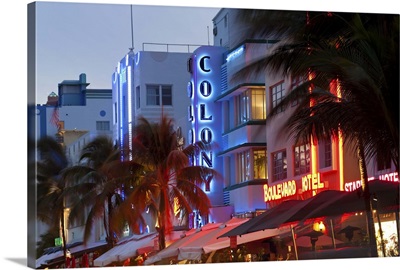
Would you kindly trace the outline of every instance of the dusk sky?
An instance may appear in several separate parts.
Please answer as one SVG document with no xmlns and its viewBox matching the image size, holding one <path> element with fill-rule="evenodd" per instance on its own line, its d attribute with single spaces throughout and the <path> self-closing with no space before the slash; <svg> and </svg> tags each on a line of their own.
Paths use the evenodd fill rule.
<svg viewBox="0 0 400 270">
<path fill-rule="evenodd" d="M 111 77 L 118 62 L 122 59 L 132 46 L 132 25 L 133 29 L 134 52 L 143 50 L 143 43 L 192 44 L 207 45 L 210 41 L 212 45 L 212 20 L 219 10 L 215 8 L 152 6 L 132 5 L 133 23 L 131 23 L 131 5 L 118 4 L 70 3 L 38 2 L 37 7 L 37 103 L 41 104 L 47 102 L 47 96 L 53 91 L 57 93 L 58 84 L 64 80 L 77 80 L 80 73 L 86 73 L 90 89 L 111 89 Z M 145 45 L 144 50 L 166 50 L 166 46 L 152 45 Z M 170 50 L 181 50 L 185 48 L 181 46 L 172 46 Z M 206 28 L 209 27 L 209 36 Z"/>
<path fill-rule="evenodd" d="M 67 79 L 77 80 L 80 73 L 86 73 L 90 88 L 111 88 L 110 79 L 117 63 L 131 47 L 130 24 L 130 4 L 134 4 L 135 51 L 141 50 L 142 42 L 182 43 L 196 43 L 207 44 L 207 27 L 212 25 L 212 18 L 220 7 L 256 8 L 273 9 L 349 11 L 388 13 L 400 14 L 400 6 L 397 0 L 372 0 L 358 1 L 340 0 L 328 1 L 306 0 L 299 1 L 293 0 L 268 1 L 252 0 L 241 1 L 223 0 L 156 0 L 126 0 L 108 1 L 85 0 L 83 5 L 76 1 L 40 1 L 45 6 L 63 7 L 63 12 L 38 11 L 38 24 L 37 103 L 44 103 L 49 92 L 57 90 L 58 83 Z M 27 247 L 27 176 L 26 165 L 27 119 L 27 5 L 30 1 L 2 1 L 0 11 L 0 23 L 2 38 L 1 44 L 2 76 L 2 91 L 1 122 L 3 126 L 0 139 L 3 158 L 2 185 L 1 208 L 2 220 L 0 230 L 2 237 L 0 263 L 1 269 L 26 269 Z M 188 20 L 181 20 L 182 13 L 175 15 L 168 12 L 169 20 L 162 19 L 162 14 L 145 12 L 140 13 L 135 5 L 167 5 L 174 6 L 185 6 L 198 7 Z M 381 268 L 390 267 L 399 263 L 399 258 L 382 260 L 347 260 L 343 263 L 338 260 L 329 261 L 329 265 L 348 268 L 349 265 L 353 267 Z M 280 269 L 304 269 L 306 263 L 308 268 L 326 268 L 326 262 L 317 261 L 293 262 L 285 264 L 269 262 Z M 195 29 L 194 17 L 202 17 L 202 22 Z M 241 269 L 243 264 L 230 264 L 229 269 Z M 72 16 L 70 7 L 76 5 L 84 8 L 74 9 Z M 207 265 L 207 269 L 218 269 L 216 265 Z M 105 17 L 100 17 L 99 12 L 106 13 Z M 146 269 L 161 269 L 158 267 L 146 267 Z M 175 12 L 182 9 L 168 8 Z M 99 3 L 103 5 L 94 11 Z M 110 12 L 114 9 L 118 16 Z M 47 25 L 39 26 L 47 20 Z M 61 4 L 69 2 L 74 4 Z M 215 10 L 204 8 L 211 7 Z M 90 15 L 87 8 L 90 7 Z"/>
<path fill-rule="evenodd" d="M 109 4 L 90 1 L 71 3 L 57 1 L 55 2 L 37 2 L 37 66 L 36 103 L 41 104 L 45 103 L 49 94 L 53 91 L 57 94 L 58 84 L 64 80 L 77 80 L 80 73 L 86 73 L 90 89 L 111 89 L 111 77 L 118 63 L 132 46 L 132 37 L 134 42 L 134 49 L 135 53 L 143 49 L 143 43 L 186 44 L 213 45 L 212 20 L 219 10 L 215 5 L 208 5 L 204 1 L 204 7 L 199 7 L 189 2 L 184 2 L 185 7 L 132 4 L 133 21 L 131 24 L 131 4 Z M 165 46 L 146 45 L 145 50 L 165 50 Z M 183 47 L 174 46 L 172 50 Z"/>
</svg>

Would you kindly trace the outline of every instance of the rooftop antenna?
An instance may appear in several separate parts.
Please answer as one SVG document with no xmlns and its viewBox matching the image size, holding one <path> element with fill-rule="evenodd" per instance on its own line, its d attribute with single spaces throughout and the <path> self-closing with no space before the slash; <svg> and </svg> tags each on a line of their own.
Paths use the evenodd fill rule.
<svg viewBox="0 0 400 270">
<path fill-rule="evenodd" d="M 135 50 L 134 49 L 134 40 L 133 25 L 133 12 L 132 8 L 133 10 L 132 4 L 130 5 L 131 9 L 131 34 L 132 44 L 131 48 L 128 49 L 131 51 Z"/>
</svg>

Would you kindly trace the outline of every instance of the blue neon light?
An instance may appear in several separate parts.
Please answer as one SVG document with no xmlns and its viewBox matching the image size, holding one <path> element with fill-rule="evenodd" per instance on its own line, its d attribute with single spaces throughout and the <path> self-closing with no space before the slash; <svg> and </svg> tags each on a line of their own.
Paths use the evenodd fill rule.
<svg viewBox="0 0 400 270">
<path fill-rule="evenodd" d="M 138 52 L 135 56 L 135 65 L 138 65 L 140 60 L 140 52 Z"/>
<path fill-rule="evenodd" d="M 132 85 L 131 70 L 131 66 L 129 66 L 127 67 L 128 71 L 128 85 L 127 89 L 128 93 L 128 133 L 129 143 L 128 141 L 129 147 L 129 160 L 132 160 L 132 151 L 133 147 L 132 142 L 133 137 L 132 132 L 133 127 L 132 126 Z"/>
<path fill-rule="evenodd" d="M 245 46 L 243 45 L 239 47 L 227 55 L 226 60 L 228 62 L 236 58 L 244 53 Z"/>
</svg>

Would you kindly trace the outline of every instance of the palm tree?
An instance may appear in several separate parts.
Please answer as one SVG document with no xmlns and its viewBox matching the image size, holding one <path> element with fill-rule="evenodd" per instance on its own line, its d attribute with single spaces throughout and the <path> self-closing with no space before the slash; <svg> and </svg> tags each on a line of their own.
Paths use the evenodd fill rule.
<svg viewBox="0 0 400 270">
<path fill-rule="evenodd" d="M 49 231 L 55 230 L 57 228 L 61 234 L 63 246 L 64 259 L 66 259 L 67 248 L 66 248 L 65 225 L 64 213 L 66 193 L 65 184 L 62 177 L 62 173 L 68 167 L 68 161 L 63 148 L 56 140 L 50 137 L 44 137 L 37 142 L 37 146 L 39 158 L 37 162 L 37 218 L 45 223 L 49 225 Z"/>
<path fill-rule="evenodd" d="M 139 117 L 138 124 L 134 129 L 133 150 L 132 155 L 133 161 L 142 166 L 142 173 L 136 183 L 132 192 L 123 203 L 123 207 L 119 207 L 119 216 L 129 221 L 130 225 L 134 221 L 129 216 L 131 209 L 136 209 L 138 213 L 143 213 L 147 208 L 153 209 L 157 223 L 159 244 L 159 250 L 164 249 L 166 245 L 165 238 L 172 230 L 172 216 L 174 204 L 186 213 L 190 213 L 195 209 L 199 211 L 202 215 L 209 213 L 210 203 L 206 193 L 202 190 L 202 186 L 206 181 L 209 176 L 218 177 L 217 172 L 210 168 L 202 166 L 191 166 L 189 159 L 201 150 L 210 148 L 212 146 L 199 143 L 180 149 L 181 144 L 176 132 L 173 128 L 173 121 L 163 115 L 158 123 L 152 123 L 144 117 Z"/>
<path fill-rule="evenodd" d="M 70 222 L 80 221 L 80 223 L 85 224 L 84 233 L 84 241 L 86 244 L 92 234 L 93 227 L 96 221 L 102 218 L 104 227 L 106 231 L 106 239 L 111 248 L 117 240 L 115 233 L 110 225 L 114 209 L 124 200 L 124 196 L 134 179 L 134 164 L 121 160 L 121 153 L 119 149 L 114 146 L 110 138 L 105 136 L 99 136 L 85 146 L 82 150 L 80 158 L 80 164 L 71 167 L 64 171 L 63 176 L 67 185 L 69 194 L 75 194 L 70 197 L 68 202 L 71 207 L 69 218 Z M 88 213 L 83 210 L 88 208 Z"/>
<path fill-rule="evenodd" d="M 40 235 L 40 240 L 38 241 L 36 246 L 37 258 L 41 257 L 43 255 L 47 248 L 55 246 L 54 245 L 54 239 L 59 237 L 60 231 L 58 227 L 53 227 L 44 233 Z"/>
<path fill-rule="evenodd" d="M 373 157 L 381 161 L 386 160 L 389 154 L 398 171 L 399 165 L 399 122 L 398 105 L 399 83 L 398 79 L 399 69 L 399 34 L 399 19 L 397 15 L 362 14 L 347 14 L 320 12 L 300 12 L 305 23 L 288 29 L 280 42 L 270 55 L 258 60 L 238 73 L 238 77 L 246 76 L 249 72 L 267 71 L 287 77 L 295 77 L 305 78 L 304 83 L 290 92 L 279 105 L 270 112 L 268 119 L 273 119 L 278 109 L 284 108 L 294 100 L 302 100 L 283 127 L 298 140 L 323 139 L 341 133 L 345 142 L 353 145 L 360 162 L 360 170 L 368 220 L 369 235 L 375 235 L 372 218 L 366 162 Z M 282 34 L 282 29 L 270 27 L 263 26 L 264 33 Z M 371 238 L 372 254 L 376 256 L 376 242 Z M 256 27 L 254 33 L 260 33 Z"/>
<path fill-rule="evenodd" d="M 272 53 L 256 61 L 239 72 L 236 76 L 240 78 L 252 72 L 269 72 L 287 77 L 299 77 L 306 78 L 312 73 L 312 80 L 307 80 L 299 87 L 286 96 L 286 101 L 282 102 L 279 109 L 300 98 L 310 95 L 303 105 L 308 106 L 314 95 L 329 94 L 332 82 L 340 83 L 340 98 L 337 92 L 328 97 L 334 101 L 351 102 L 347 104 L 350 113 L 344 120 L 336 119 L 332 126 L 336 128 L 340 120 L 345 139 L 355 140 L 362 135 L 365 156 L 368 160 L 374 157 L 381 161 L 387 160 L 388 152 L 398 172 L 399 168 L 399 118 L 398 109 L 399 87 L 398 77 L 399 71 L 399 27 L 399 16 L 393 15 L 311 12 L 298 12 L 296 17 L 289 11 L 288 19 L 294 18 L 295 26 L 282 29 L 277 26 L 267 24 L 287 11 L 252 11 L 244 10 L 241 17 L 247 20 L 251 18 L 257 23 L 254 27 L 254 33 L 263 34 L 268 33 L 272 36 L 282 38 Z M 269 113 L 269 118 L 273 117 L 277 109 Z M 324 135 L 331 129 L 326 129 L 318 135 Z M 265 24 L 263 28 L 255 28 L 260 26 L 261 22 Z M 258 19 L 254 19 L 253 15 L 261 15 Z M 297 131 L 302 131 L 302 127 L 298 127 Z M 309 92 L 311 86 L 315 91 Z M 290 23 L 286 20 L 284 26 Z M 292 129 L 292 135 L 297 132 Z M 344 117 L 342 112 L 339 117 Z"/>
</svg>

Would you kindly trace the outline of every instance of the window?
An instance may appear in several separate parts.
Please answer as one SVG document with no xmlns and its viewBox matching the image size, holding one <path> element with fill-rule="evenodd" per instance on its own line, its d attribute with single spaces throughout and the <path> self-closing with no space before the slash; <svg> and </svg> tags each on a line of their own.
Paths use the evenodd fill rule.
<svg viewBox="0 0 400 270">
<path fill-rule="evenodd" d="M 242 93 L 236 98 L 236 102 L 238 111 L 237 117 L 238 116 L 237 120 L 237 124 L 241 124 L 247 122 L 250 118 L 250 109 L 249 111 L 250 104 L 249 91 L 246 91 Z"/>
<path fill-rule="evenodd" d="M 163 86 L 162 89 L 162 105 L 172 105 L 172 90 L 171 86 Z"/>
<path fill-rule="evenodd" d="M 294 77 L 296 78 L 292 78 L 291 83 L 291 88 L 290 88 L 291 90 L 296 88 L 305 81 L 300 77 Z M 299 98 L 296 99 L 291 102 L 292 107 L 293 106 L 295 106 L 299 104 L 300 100 Z"/>
<path fill-rule="evenodd" d="M 294 149 L 294 174 L 297 175 L 305 174 L 310 172 L 310 145 L 308 144 L 303 144 L 305 145 L 296 146 Z"/>
<path fill-rule="evenodd" d="M 271 87 L 271 92 L 272 108 L 274 108 L 283 100 L 284 96 L 284 92 L 283 81 L 282 82 L 276 85 Z M 277 110 L 277 113 L 285 111 L 284 110 L 283 108 L 279 108 L 281 109 Z"/>
<path fill-rule="evenodd" d="M 281 150 L 283 151 L 276 152 L 272 154 L 273 163 L 272 170 L 273 168 L 272 180 L 273 182 L 282 180 L 286 178 L 287 176 L 287 165 L 286 150 Z"/>
<path fill-rule="evenodd" d="M 330 138 L 326 139 L 324 139 L 319 141 L 318 144 L 318 151 L 319 165 L 321 169 L 324 168 L 330 167 L 333 165 L 332 162 L 332 143 Z"/>
<path fill-rule="evenodd" d="M 255 90 L 252 90 L 251 93 L 252 100 L 251 101 L 251 109 L 252 107 L 251 119 L 255 119 L 259 120 L 266 119 L 266 107 L 265 90 L 263 89 L 259 89 Z"/>
<path fill-rule="evenodd" d="M 110 129 L 110 122 L 108 121 L 96 121 L 96 130 L 99 131 L 109 131 Z"/>
<path fill-rule="evenodd" d="M 160 91 L 159 86 L 153 85 L 148 85 L 147 88 L 147 100 L 146 104 L 149 105 L 155 105 L 159 106 L 160 104 Z"/>
<path fill-rule="evenodd" d="M 140 109 L 140 86 L 137 86 L 135 92 L 136 90 L 136 109 Z"/>
<path fill-rule="evenodd" d="M 259 150 L 254 150 L 253 154 L 254 166 L 254 179 L 267 179 L 267 161 L 266 150 L 264 149 L 257 149 Z"/>
<path fill-rule="evenodd" d="M 172 86 L 170 85 L 147 85 L 146 88 L 147 88 L 146 105 L 149 106 L 172 106 Z"/>
<path fill-rule="evenodd" d="M 324 163 L 325 167 L 329 167 L 332 166 L 332 147 L 331 140 L 325 140 L 324 143 L 324 151 L 325 149 L 324 158 Z"/>
<path fill-rule="evenodd" d="M 237 111 L 237 124 L 241 124 L 246 122 L 250 120 L 259 120 L 266 119 L 266 110 L 265 91 L 262 89 L 254 89 L 252 90 L 248 90 L 244 92 L 237 96 L 235 100 Z"/>
<path fill-rule="evenodd" d="M 249 180 L 250 180 L 250 150 L 239 153 L 238 154 L 238 171 L 239 169 L 238 175 L 239 179 L 239 183 L 248 181 Z"/>
</svg>

